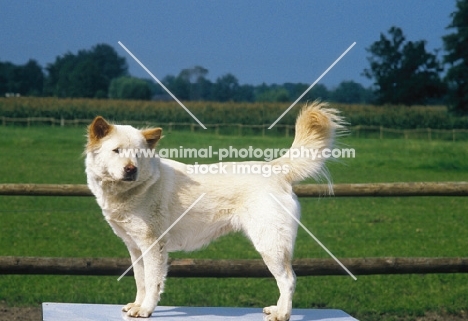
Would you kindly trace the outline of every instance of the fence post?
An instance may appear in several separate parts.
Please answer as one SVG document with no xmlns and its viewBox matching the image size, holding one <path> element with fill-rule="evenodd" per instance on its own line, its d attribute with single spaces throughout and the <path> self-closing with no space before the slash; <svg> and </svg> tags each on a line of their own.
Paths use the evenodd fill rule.
<svg viewBox="0 0 468 321">
<path fill-rule="evenodd" d="M 4 116 L 2 116 L 2 125 L 5 126 L 6 126 L 6 117 Z"/>
<path fill-rule="evenodd" d="M 455 142 L 455 131 L 457 130 L 453 129 L 452 130 L 453 142 Z"/>
<path fill-rule="evenodd" d="M 286 137 L 289 137 L 289 125 L 286 125 L 285 134 Z"/>
<path fill-rule="evenodd" d="M 219 124 L 216 124 L 215 129 L 215 135 L 218 136 L 219 136 Z"/>
<path fill-rule="evenodd" d="M 427 128 L 428 132 L 428 138 L 430 142 L 431 140 L 431 128 Z"/>
<path fill-rule="evenodd" d="M 242 124 L 238 124 L 238 136 L 242 136 Z"/>
<path fill-rule="evenodd" d="M 61 115 L 60 122 L 60 126 L 63 127 L 65 126 L 65 119 L 64 121 L 63 115 Z"/>
<path fill-rule="evenodd" d="M 168 133 L 171 133 L 172 131 L 172 122 L 169 122 L 168 127 Z"/>
<path fill-rule="evenodd" d="M 383 137 L 383 126 L 380 126 L 380 139 L 384 138 Z"/>
<path fill-rule="evenodd" d="M 191 131 L 192 133 L 196 130 L 193 128 L 195 128 L 194 124 L 192 122 L 190 128 L 191 126 Z"/>
</svg>

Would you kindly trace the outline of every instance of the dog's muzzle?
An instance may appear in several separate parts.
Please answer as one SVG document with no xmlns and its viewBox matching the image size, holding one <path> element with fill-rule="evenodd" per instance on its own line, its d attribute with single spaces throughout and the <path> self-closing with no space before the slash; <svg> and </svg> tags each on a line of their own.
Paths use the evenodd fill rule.
<svg viewBox="0 0 468 321">
<path fill-rule="evenodd" d="M 124 166 L 124 174 L 123 181 L 135 181 L 137 177 L 137 167 L 131 164 Z"/>
</svg>

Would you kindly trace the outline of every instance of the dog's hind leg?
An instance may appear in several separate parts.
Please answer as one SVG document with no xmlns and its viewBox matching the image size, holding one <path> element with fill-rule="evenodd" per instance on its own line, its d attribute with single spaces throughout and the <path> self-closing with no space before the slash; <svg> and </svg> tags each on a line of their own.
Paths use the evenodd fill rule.
<svg viewBox="0 0 468 321">
<path fill-rule="evenodd" d="M 292 298 L 294 293 L 296 281 L 296 277 L 291 264 L 291 258 L 289 254 L 285 253 L 283 258 L 276 255 L 270 255 L 270 253 L 261 253 L 264 261 L 270 271 L 275 278 L 280 292 L 280 296 L 276 306 L 265 307 L 263 311 L 268 315 L 266 320 L 271 321 L 288 321 L 291 315 L 292 305 Z"/>
<path fill-rule="evenodd" d="M 294 293 L 296 281 L 296 277 L 291 264 L 294 242 L 297 230 L 297 226 L 292 219 L 285 218 L 280 222 L 270 222 L 274 224 L 268 225 L 260 223 L 256 218 L 249 222 L 248 227 L 245 231 L 256 249 L 261 255 L 265 263 L 272 274 L 275 278 L 280 294 L 277 305 L 264 308 L 264 313 L 267 314 L 266 320 L 271 321 L 288 321 L 291 315 L 292 305 L 292 298 Z"/>
</svg>

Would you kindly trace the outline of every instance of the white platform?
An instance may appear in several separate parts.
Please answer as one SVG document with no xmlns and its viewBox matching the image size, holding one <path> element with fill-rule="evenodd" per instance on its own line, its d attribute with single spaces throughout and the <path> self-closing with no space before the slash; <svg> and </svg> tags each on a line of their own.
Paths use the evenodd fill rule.
<svg viewBox="0 0 468 321">
<path fill-rule="evenodd" d="M 180 321 L 184 320 L 215 321 L 235 320 L 240 321 L 261 321 L 265 319 L 261 309 L 257 308 L 235 308 L 213 307 L 166 307 L 162 306 L 158 307 L 149 319 L 140 319 L 128 317 L 121 310 L 122 305 L 82 304 L 56 303 L 42 303 L 43 321 L 94 321 L 149 320 Z M 358 321 L 341 310 L 328 309 L 294 309 L 290 321 Z"/>
</svg>

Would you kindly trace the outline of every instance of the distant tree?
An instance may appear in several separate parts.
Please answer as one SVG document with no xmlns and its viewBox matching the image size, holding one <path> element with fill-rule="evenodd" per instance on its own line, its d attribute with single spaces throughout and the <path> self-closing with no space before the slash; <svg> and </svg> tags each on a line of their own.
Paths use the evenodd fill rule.
<svg viewBox="0 0 468 321">
<path fill-rule="evenodd" d="M 197 89 L 200 96 L 200 100 L 209 101 L 213 100 L 212 95 L 212 88 L 213 84 L 209 79 L 203 78 L 201 78 L 197 80 Z"/>
<path fill-rule="evenodd" d="M 363 74 L 370 79 L 374 79 L 375 82 L 377 103 L 384 104 L 386 103 L 411 105 L 416 104 L 425 104 L 430 98 L 437 98 L 443 95 L 445 91 L 445 87 L 439 76 L 442 69 L 436 54 L 428 53 L 425 48 L 425 41 L 418 41 L 414 42 L 406 40 L 401 29 L 396 27 L 391 27 L 389 31 L 390 39 L 381 33 L 380 40 L 373 43 L 367 50 L 371 55 L 368 59 L 370 65 L 370 69 L 365 69 Z"/>
<path fill-rule="evenodd" d="M 185 78 L 185 77 L 168 75 L 169 76 L 164 77 L 163 80 L 164 85 L 168 88 L 170 92 L 174 95 L 180 100 L 190 100 L 190 95 L 191 85 L 188 79 Z"/>
<path fill-rule="evenodd" d="M 73 65 L 75 61 L 75 56 L 71 53 L 67 53 L 62 56 L 57 56 L 55 62 L 52 64 L 48 64 L 46 68 L 48 75 L 46 79 L 45 89 L 46 95 L 51 95 L 59 97 L 67 97 L 68 95 L 67 89 L 71 88 L 70 80 L 69 80 L 71 71 L 73 70 Z"/>
<path fill-rule="evenodd" d="M 257 95 L 255 100 L 261 102 L 287 102 L 291 100 L 290 97 L 288 90 L 281 86 L 272 86 L 272 88 L 268 88 L 267 90 L 263 90 Z"/>
<path fill-rule="evenodd" d="M 133 77 L 123 76 L 124 77 L 115 78 L 111 81 L 109 89 L 109 98 L 114 99 L 123 99 L 146 100 L 150 100 L 152 96 L 152 92 L 149 83 L 145 80 Z"/>
<path fill-rule="evenodd" d="M 108 88 L 112 79 L 128 74 L 128 66 L 124 57 L 119 56 L 115 49 L 111 46 L 106 44 L 99 44 L 95 46 L 88 52 L 90 60 L 94 62 L 98 68 L 100 74 L 99 81 L 97 84 L 98 87 L 107 91 Z"/>
<path fill-rule="evenodd" d="M 5 63 L 0 61 L 0 95 L 3 96 L 8 92 L 8 63 Z"/>
<path fill-rule="evenodd" d="M 343 103 L 355 104 L 360 103 L 366 103 L 370 102 L 371 98 L 371 93 L 360 84 L 353 81 L 344 81 L 339 84 L 337 88 L 331 92 L 331 98 L 334 102 Z"/>
<path fill-rule="evenodd" d="M 309 101 L 322 100 L 328 100 L 330 97 L 330 92 L 325 85 L 321 84 L 316 84 L 303 98 Z M 307 88 L 310 86 L 308 84 Z"/>
<path fill-rule="evenodd" d="M 0 95 L 4 96 L 7 93 L 12 93 L 19 94 L 23 96 L 38 96 L 42 95 L 44 83 L 44 73 L 41 66 L 34 60 L 30 60 L 24 65 L 15 65 L 9 62 L 4 63 L 0 62 Z"/>
<path fill-rule="evenodd" d="M 162 100 L 163 99 L 168 99 L 166 100 L 172 99 L 161 86 L 152 79 L 147 78 L 145 79 L 141 79 L 146 82 L 150 90 L 152 99 Z"/>
<path fill-rule="evenodd" d="M 183 69 L 177 76 L 169 75 L 163 78 L 163 83 L 178 99 L 195 101 L 204 100 L 211 100 L 212 88 L 212 84 L 209 80 L 205 78 L 209 71 L 205 68 L 200 66 L 195 66 L 195 67 Z"/>
<path fill-rule="evenodd" d="M 54 63 L 47 65 L 48 76 L 46 82 L 46 90 L 49 95 L 60 97 L 107 97 L 110 83 L 112 79 L 129 74 L 125 58 L 118 56 L 117 52 L 111 46 L 104 44 L 98 44 L 90 50 L 80 50 L 76 55 L 69 52 L 62 56 L 58 56 Z"/>
<path fill-rule="evenodd" d="M 201 66 L 194 66 L 196 67 L 183 69 L 180 73 L 178 77 L 182 78 L 187 87 L 188 91 L 188 99 L 193 101 L 202 100 L 205 88 L 202 88 L 207 85 L 205 76 L 208 74 L 208 69 Z"/>
<path fill-rule="evenodd" d="M 464 114 L 468 114 L 468 26 L 468 0 L 458 0 L 456 3 L 457 11 L 451 13 L 452 21 L 448 28 L 454 29 L 454 33 L 448 35 L 443 37 L 444 47 L 447 53 L 444 58 L 444 62 L 448 63 L 450 66 L 447 72 L 445 79 L 448 85 L 449 94 L 448 97 L 450 109 L 457 113 Z"/>
<path fill-rule="evenodd" d="M 101 96 L 103 91 L 106 93 L 108 88 L 103 87 L 104 82 L 104 78 L 100 72 L 100 69 L 96 61 L 93 60 L 88 57 L 78 58 L 68 76 L 70 87 L 68 90 L 70 97 L 82 97 L 91 98 Z"/>
<path fill-rule="evenodd" d="M 239 84 L 237 78 L 229 73 L 223 76 L 218 77 L 212 88 L 212 97 L 215 101 L 219 101 L 223 102 L 228 101 L 234 101 L 237 94 L 239 88 Z"/>
<path fill-rule="evenodd" d="M 16 79 L 16 66 L 13 64 L 9 62 L 0 62 L 0 93 L 3 97 L 6 93 L 17 92 Z"/>
<path fill-rule="evenodd" d="M 330 94 L 328 90 L 325 85 L 321 84 L 317 84 L 301 99 L 304 101 L 314 101 L 318 99 L 323 100 L 328 100 Z M 289 93 L 290 100 L 293 101 L 297 99 L 301 95 L 310 87 L 310 84 L 298 83 L 286 83 L 282 85 Z"/>
<path fill-rule="evenodd" d="M 259 101 L 259 97 L 261 98 L 262 95 L 266 92 L 270 91 L 270 86 L 265 83 L 262 83 L 262 84 L 255 86 L 254 89 L 255 101 Z"/>
<path fill-rule="evenodd" d="M 20 67 L 21 87 L 19 92 L 23 95 L 30 96 L 38 96 L 42 95 L 44 84 L 45 76 L 42 68 L 37 61 L 30 59 L 26 64 Z"/>
<path fill-rule="evenodd" d="M 179 76 L 168 75 L 163 78 L 162 82 L 169 90 L 173 94 L 180 100 L 211 100 L 212 88 L 212 83 L 208 80 L 204 78 L 200 79 L 194 84 L 190 82 L 187 78 Z M 168 94 L 160 87 L 162 89 L 157 92 L 158 99 L 172 99 L 169 94 Z"/>
<path fill-rule="evenodd" d="M 255 100 L 254 87 L 255 86 L 246 84 L 247 85 L 239 85 L 233 97 L 233 100 L 237 102 L 254 102 Z"/>
</svg>

